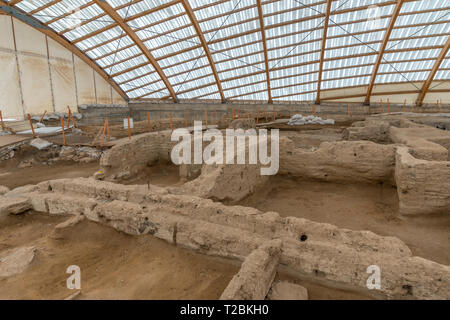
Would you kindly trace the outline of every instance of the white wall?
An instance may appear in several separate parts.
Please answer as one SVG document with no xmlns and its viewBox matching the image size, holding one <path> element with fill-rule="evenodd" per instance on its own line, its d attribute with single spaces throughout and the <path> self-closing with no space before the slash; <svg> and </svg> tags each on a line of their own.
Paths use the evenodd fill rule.
<svg viewBox="0 0 450 320">
<path fill-rule="evenodd" d="M 76 110 L 77 105 L 97 103 L 106 104 L 125 104 L 123 98 L 96 72 L 92 68 L 69 51 L 42 33 L 16 19 L 6 15 L 0 15 L 0 28 L 1 32 L 0 41 L 0 108 L 4 118 L 13 118 L 22 119 L 27 113 L 34 114 L 42 114 L 45 110 L 49 113 L 55 112 L 67 112 L 67 106 L 71 107 L 72 111 Z"/>
</svg>

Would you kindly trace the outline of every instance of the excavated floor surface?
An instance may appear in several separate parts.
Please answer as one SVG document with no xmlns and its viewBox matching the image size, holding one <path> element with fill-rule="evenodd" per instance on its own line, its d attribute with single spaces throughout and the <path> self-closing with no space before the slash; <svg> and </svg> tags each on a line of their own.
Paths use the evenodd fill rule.
<svg viewBox="0 0 450 320">
<path fill-rule="evenodd" d="M 0 165 L 0 184 L 11 189 L 28 184 L 36 184 L 43 181 L 54 179 L 85 177 L 91 176 L 97 171 L 99 166 L 98 162 L 84 164 L 71 162 L 59 162 L 49 166 L 45 165 L 40 165 L 24 168 L 19 168 L 16 166 Z"/>
<path fill-rule="evenodd" d="M 239 264 L 220 258 L 206 256 L 176 247 L 149 235 L 138 237 L 130 236 L 99 224 L 85 221 L 63 231 L 61 240 L 52 238 L 54 226 L 70 218 L 50 216 L 35 213 L 18 216 L 8 216 L 0 225 L 0 251 L 19 247 L 36 246 L 37 255 L 24 273 L 5 279 L 0 279 L 0 299 L 64 299 L 74 292 L 66 288 L 66 281 L 70 274 L 66 274 L 67 266 L 78 265 L 81 269 L 82 293 L 77 299 L 218 299 L 233 276 L 239 269 Z"/>
<path fill-rule="evenodd" d="M 344 228 L 355 230 L 369 230 L 380 235 L 397 237 L 402 240 L 410 247 L 414 254 L 450 266 L 450 217 L 445 215 L 416 217 L 407 218 L 398 215 L 398 198 L 396 189 L 385 185 L 378 185 L 340 184 L 295 180 L 297 179 L 281 176 L 276 176 L 271 178 L 266 188 L 239 202 L 239 205 L 253 207 L 263 211 L 276 211 L 282 216 L 292 216 L 304 218 L 314 221 L 328 223 Z"/>
<path fill-rule="evenodd" d="M 35 258 L 25 272 L 7 279 L 0 279 L 0 299 L 64 299 L 74 292 L 66 288 L 67 277 L 66 270 L 69 265 L 79 265 L 82 273 L 82 294 L 76 299 L 218 299 L 231 279 L 239 270 L 240 262 L 200 254 L 171 245 L 150 235 L 136 237 L 127 235 L 96 223 L 84 221 L 65 230 L 56 237 L 53 236 L 54 227 L 70 218 L 62 216 L 51 216 L 38 213 L 29 213 L 19 216 L 9 216 L 0 223 L 0 251 L 21 247 L 35 246 L 38 250 Z M 299 284 L 307 288 L 310 300 L 333 299 L 372 299 L 360 293 L 327 287 L 307 280 L 301 280 L 282 272 L 277 274 L 275 280 L 285 280 Z"/>
</svg>

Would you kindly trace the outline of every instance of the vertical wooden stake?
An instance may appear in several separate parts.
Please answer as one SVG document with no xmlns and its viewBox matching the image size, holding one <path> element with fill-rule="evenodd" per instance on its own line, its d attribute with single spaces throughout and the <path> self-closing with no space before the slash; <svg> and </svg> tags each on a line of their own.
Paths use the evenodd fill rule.
<svg viewBox="0 0 450 320">
<path fill-rule="evenodd" d="M 128 125 L 128 135 L 130 141 L 131 139 L 131 133 L 130 122 L 130 118 L 128 115 L 127 119 Z"/>
<path fill-rule="evenodd" d="M 268 114 L 267 110 L 264 110 L 264 116 L 267 123 L 268 121 L 268 117 L 267 112 Z"/>
<path fill-rule="evenodd" d="M 64 128 L 64 124 L 63 117 L 60 117 L 61 126 L 62 130 L 63 144 L 65 147 L 66 145 L 66 140 Z"/>
<path fill-rule="evenodd" d="M 107 119 L 106 117 L 104 124 L 100 140 L 100 147 L 102 147 L 104 138 L 105 136 L 105 134 L 107 126 Z"/>
<path fill-rule="evenodd" d="M 259 107 L 257 110 L 256 124 L 260 123 L 259 122 L 259 118 L 260 114 L 259 111 Z"/>
<path fill-rule="evenodd" d="M 68 110 L 68 114 L 67 127 L 67 131 L 69 129 L 70 125 L 70 110 L 69 106 L 67 106 Z"/>
<path fill-rule="evenodd" d="M 405 98 L 402 110 L 402 112 L 404 112 L 406 107 L 406 100 Z"/>
<path fill-rule="evenodd" d="M 277 117 L 275 106 L 273 108 L 273 119 L 275 122 L 276 119 L 276 115 Z"/>
<path fill-rule="evenodd" d="M 250 114 L 248 110 L 246 110 L 247 119 L 249 120 L 250 118 Z"/>
<path fill-rule="evenodd" d="M 216 109 L 214 109 L 214 114 L 213 118 L 214 124 L 215 126 L 217 124 L 216 119 Z"/>
<path fill-rule="evenodd" d="M 437 100 L 436 109 L 437 113 L 441 112 L 440 111 L 439 104 L 439 99 Z"/>
<path fill-rule="evenodd" d="M 185 112 L 185 126 L 187 129 L 189 122 L 189 110 L 186 109 Z"/>
<path fill-rule="evenodd" d="M 173 133 L 173 125 L 172 112 L 170 112 L 170 129 Z"/>
<path fill-rule="evenodd" d="M 381 109 L 382 113 L 384 113 L 384 108 L 383 101 L 384 100 L 380 99 Z"/>
<path fill-rule="evenodd" d="M 110 136 L 109 121 L 107 116 L 106 119 L 106 129 L 108 142 L 110 140 Z M 73 117 L 72 120 L 74 120 Z"/>
<path fill-rule="evenodd" d="M 205 125 L 207 129 L 208 126 L 208 118 L 207 111 L 205 108 L 204 114 L 205 120 Z"/>
<path fill-rule="evenodd" d="M 148 111 L 147 113 L 147 117 L 148 131 L 151 132 L 151 124 L 150 115 Z"/>
<path fill-rule="evenodd" d="M 5 126 L 3 121 L 2 112 L 0 109 L 0 121 L 2 129 L 3 130 L 5 130 Z"/>
<path fill-rule="evenodd" d="M 27 115 L 31 128 L 32 132 L 34 138 L 36 138 L 36 136 L 32 122 L 30 114 Z"/>
<path fill-rule="evenodd" d="M 390 101 L 391 100 L 387 99 L 388 113 L 390 113 Z"/>
<path fill-rule="evenodd" d="M 235 118 L 235 110 L 236 109 L 232 108 L 232 120 L 236 119 Z"/>
<path fill-rule="evenodd" d="M 45 110 L 39 121 L 39 123 L 42 123 L 44 117 L 47 111 Z"/>
</svg>

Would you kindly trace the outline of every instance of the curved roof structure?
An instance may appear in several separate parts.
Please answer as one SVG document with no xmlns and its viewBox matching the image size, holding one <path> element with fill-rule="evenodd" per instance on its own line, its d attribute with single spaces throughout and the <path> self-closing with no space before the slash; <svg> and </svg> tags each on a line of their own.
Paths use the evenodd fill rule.
<svg viewBox="0 0 450 320">
<path fill-rule="evenodd" d="M 285 101 L 321 101 L 321 91 L 366 86 L 365 102 L 369 104 L 374 85 L 404 83 L 410 86 L 408 93 L 417 92 L 419 105 L 427 92 L 433 90 L 432 81 L 450 81 L 449 23 L 450 19 L 450 0 L 16 0 L 6 1 L 0 0 L 0 9 L 43 31 L 88 61 L 124 96 L 132 100 L 157 99 L 173 100 L 184 99 L 212 99 L 224 102 L 232 100 Z"/>
</svg>

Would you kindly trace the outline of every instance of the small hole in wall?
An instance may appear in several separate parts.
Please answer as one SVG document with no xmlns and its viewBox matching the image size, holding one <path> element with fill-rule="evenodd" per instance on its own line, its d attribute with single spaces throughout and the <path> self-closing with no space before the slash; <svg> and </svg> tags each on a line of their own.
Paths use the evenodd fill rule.
<svg viewBox="0 0 450 320">
<path fill-rule="evenodd" d="M 302 242 L 306 241 L 308 237 L 306 236 L 308 235 L 302 234 L 300 237 L 300 241 L 302 241 Z"/>
</svg>

